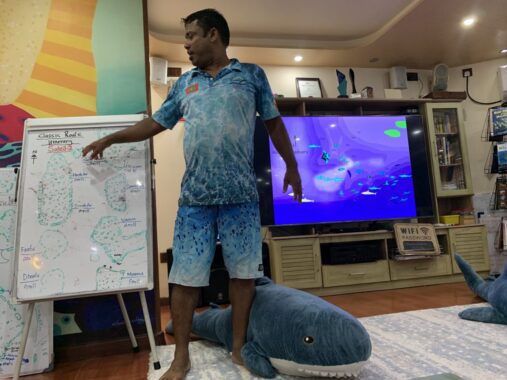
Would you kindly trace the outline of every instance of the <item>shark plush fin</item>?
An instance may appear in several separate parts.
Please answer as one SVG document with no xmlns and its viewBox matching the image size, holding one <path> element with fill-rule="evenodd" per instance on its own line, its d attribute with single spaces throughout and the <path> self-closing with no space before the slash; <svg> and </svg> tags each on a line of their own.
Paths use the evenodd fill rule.
<svg viewBox="0 0 507 380">
<path fill-rule="evenodd" d="M 262 377 L 269 378 L 274 378 L 276 375 L 276 371 L 269 360 L 262 351 L 258 345 L 250 341 L 245 344 L 241 350 L 241 355 L 245 365 L 251 372 Z"/>
<path fill-rule="evenodd" d="M 502 314 L 496 310 L 490 307 L 474 307 L 464 310 L 459 313 L 460 318 L 473 321 L 477 321 L 486 323 L 490 323 L 507 325 L 507 317 Z"/>
<path fill-rule="evenodd" d="M 488 301 L 488 293 L 491 282 L 489 281 L 484 281 L 473 269 L 459 254 L 454 254 L 455 259 L 462 272 L 469 287 L 476 295 L 487 301 Z"/>
</svg>

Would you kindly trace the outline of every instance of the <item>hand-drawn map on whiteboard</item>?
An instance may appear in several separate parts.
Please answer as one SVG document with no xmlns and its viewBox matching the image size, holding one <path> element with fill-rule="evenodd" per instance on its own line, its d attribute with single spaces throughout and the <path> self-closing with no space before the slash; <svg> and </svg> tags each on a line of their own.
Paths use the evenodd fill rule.
<svg viewBox="0 0 507 380">
<path fill-rule="evenodd" d="M 90 143 L 104 136 L 129 126 L 142 119 L 141 115 L 74 118 L 41 119 L 42 125 L 32 124 L 25 127 L 20 196 L 21 206 L 16 245 L 19 249 L 17 260 L 17 280 L 16 297 L 20 302 L 39 299 L 51 299 L 105 293 L 141 290 L 151 288 L 151 178 L 148 142 L 143 142 L 113 145 L 104 151 L 104 157 L 98 161 L 82 157 L 82 149 Z"/>
<path fill-rule="evenodd" d="M 14 169 L 0 169 L 0 378 L 11 377 L 14 372 L 15 363 L 20 346 L 27 305 L 13 304 L 11 297 L 11 288 L 13 276 L 13 268 L 16 215 L 15 194 L 16 176 Z M 51 366 L 53 353 L 52 348 L 53 321 L 52 302 L 42 302 L 36 304 L 21 368 L 21 374 L 28 374 L 41 372 Z"/>
</svg>

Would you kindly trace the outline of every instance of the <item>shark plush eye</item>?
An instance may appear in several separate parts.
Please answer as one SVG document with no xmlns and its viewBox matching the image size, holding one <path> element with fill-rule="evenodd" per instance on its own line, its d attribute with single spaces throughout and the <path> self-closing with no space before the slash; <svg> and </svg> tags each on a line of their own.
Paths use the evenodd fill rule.
<svg viewBox="0 0 507 380">
<path fill-rule="evenodd" d="M 309 344 L 307 345 L 313 344 L 314 340 L 315 339 L 311 336 L 305 336 L 303 340 L 305 344 Z"/>
</svg>

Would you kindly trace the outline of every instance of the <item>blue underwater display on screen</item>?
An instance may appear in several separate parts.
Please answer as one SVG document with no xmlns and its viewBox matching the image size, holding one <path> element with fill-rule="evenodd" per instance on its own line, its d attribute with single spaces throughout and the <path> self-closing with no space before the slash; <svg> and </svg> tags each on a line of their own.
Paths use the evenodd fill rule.
<svg viewBox="0 0 507 380">
<path fill-rule="evenodd" d="M 366 117 L 350 116 L 314 117 L 283 117 L 284 122 L 296 156 L 302 181 L 304 199 L 302 205 L 295 202 L 290 191 L 284 194 L 282 190 L 285 171 L 285 164 L 271 142 L 269 150 L 271 171 L 272 202 L 274 221 L 275 225 L 303 224 L 410 218 L 417 217 L 416 202 L 406 116 L 370 116 Z"/>
</svg>

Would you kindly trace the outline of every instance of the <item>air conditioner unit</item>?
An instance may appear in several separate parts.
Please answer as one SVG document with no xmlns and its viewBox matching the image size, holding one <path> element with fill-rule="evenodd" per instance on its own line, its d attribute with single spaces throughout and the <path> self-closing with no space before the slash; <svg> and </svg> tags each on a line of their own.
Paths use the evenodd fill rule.
<svg viewBox="0 0 507 380">
<path fill-rule="evenodd" d="M 149 62 L 150 60 L 150 83 L 154 85 L 167 85 L 167 74 L 168 62 L 164 58 L 154 57 L 150 57 Z"/>
</svg>

